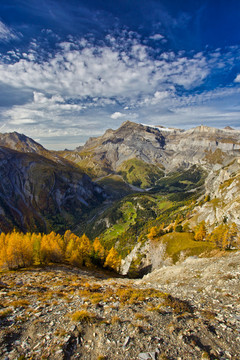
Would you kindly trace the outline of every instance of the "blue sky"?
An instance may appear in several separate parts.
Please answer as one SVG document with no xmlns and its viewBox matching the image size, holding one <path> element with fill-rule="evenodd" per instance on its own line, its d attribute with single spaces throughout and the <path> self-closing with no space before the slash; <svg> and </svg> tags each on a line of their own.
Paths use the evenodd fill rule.
<svg viewBox="0 0 240 360">
<path fill-rule="evenodd" d="M 124 121 L 129 120 L 146 124 L 188 128 L 203 124 L 222 128 L 228 125 L 240 130 L 240 0 L 114 0 L 1 0 L 0 5 L 0 132 L 18 131 L 31 137 L 50 149 L 72 149 L 86 141 L 88 137 L 101 135 L 108 128 L 116 129 Z"/>
</svg>

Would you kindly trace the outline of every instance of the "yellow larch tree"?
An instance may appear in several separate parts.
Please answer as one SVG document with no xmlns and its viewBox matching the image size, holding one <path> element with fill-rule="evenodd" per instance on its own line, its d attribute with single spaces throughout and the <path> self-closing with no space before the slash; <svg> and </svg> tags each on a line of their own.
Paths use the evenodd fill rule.
<svg viewBox="0 0 240 360">
<path fill-rule="evenodd" d="M 67 245 L 66 250 L 66 257 L 67 259 L 72 265 L 81 267 L 82 266 L 90 266 L 91 264 L 91 259 L 92 247 L 91 243 L 89 239 L 85 234 L 80 237 L 76 236 L 77 235 L 72 234 Z"/>
<path fill-rule="evenodd" d="M 147 233 L 147 237 L 151 240 L 153 240 L 158 234 L 158 230 L 156 226 L 153 226 L 150 230 L 148 234 Z"/>
<path fill-rule="evenodd" d="M 206 231 L 206 225 L 204 220 L 201 222 L 200 222 L 198 226 L 197 226 L 195 230 L 195 234 L 194 239 L 197 241 L 201 241 L 205 240 L 207 232 Z"/>
<path fill-rule="evenodd" d="M 101 243 L 100 242 L 98 238 L 95 238 L 95 239 L 92 246 L 93 248 L 93 257 L 96 262 L 102 265 L 103 265 L 105 258 L 105 250 Z"/>
<path fill-rule="evenodd" d="M 41 263 L 58 262 L 63 262 L 64 260 L 64 255 L 63 248 L 64 250 L 64 245 L 62 237 L 54 232 L 50 232 L 52 233 L 43 236 L 42 238 L 40 250 L 40 259 Z"/>
<path fill-rule="evenodd" d="M 112 269 L 116 271 L 119 271 L 121 263 L 121 258 L 118 253 L 114 247 L 112 247 L 107 256 L 104 265 L 104 267 L 107 267 Z"/>
</svg>

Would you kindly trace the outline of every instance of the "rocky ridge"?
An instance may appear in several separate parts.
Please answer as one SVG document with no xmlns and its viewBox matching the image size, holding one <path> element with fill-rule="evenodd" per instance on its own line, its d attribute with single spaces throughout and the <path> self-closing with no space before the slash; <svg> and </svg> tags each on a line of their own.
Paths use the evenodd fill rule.
<svg viewBox="0 0 240 360">
<path fill-rule="evenodd" d="M 221 164 L 230 157 L 239 156 L 240 144 L 240 132 L 235 130 L 211 128 L 203 125 L 188 130 L 172 129 L 165 129 L 161 127 L 156 127 L 138 124 L 126 120 L 117 130 L 107 130 L 104 135 L 97 138 L 90 138 L 83 147 L 78 148 L 72 153 L 65 154 L 66 157 L 74 160 L 75 156 L 79 164 L 86 157 L 91 158 L 94 165 L 97 161 L 103 164 L 103 168 L 108 172 L 117 171 L 118 167 L 125 161 L 134 158 L 140 159 L 148 163 L 164 167 L 167 172 L 175 170 L 181 167 L 187 168 L 194 164 L 200 164 L 211 169 L 211 161 L 209 161 L 208 156 L 216 151 L 222 153 Z"/>
<path fill-rule="evenodd" d="M 238 158 L 228 163 L 226 166 L 214 166 L 207 176 L 205 183 L 205 188 L 204 197 L 209 196 L 211 200 L 202 205 L 195 208 L 192 214 L 192 219 L 190 223 L 200 222 L 204 219 L 211 229 L 216 224 L 220 224 L 223 222 L 234 222 L 240 227 L 240 218 L 239 214 L 240 208 L 240 199 L 239 195 L 240 179 L 240 162 Z"/>
</svg>

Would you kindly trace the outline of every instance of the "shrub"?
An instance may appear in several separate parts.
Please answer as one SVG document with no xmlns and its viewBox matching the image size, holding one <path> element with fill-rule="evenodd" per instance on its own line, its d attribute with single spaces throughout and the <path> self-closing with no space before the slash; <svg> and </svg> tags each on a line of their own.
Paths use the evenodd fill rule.
<svg viewBox="0 0 240 360">
<path fill-rule="evenodd" d="M 77 311 L 71 315 L 72 320 L 76 322 L 85 322 L 89 323 L 92 322 L 92 321 L 95 317 L 95 315 L 85 310 L 79 310 L 81 311 Z"/>
</svg>

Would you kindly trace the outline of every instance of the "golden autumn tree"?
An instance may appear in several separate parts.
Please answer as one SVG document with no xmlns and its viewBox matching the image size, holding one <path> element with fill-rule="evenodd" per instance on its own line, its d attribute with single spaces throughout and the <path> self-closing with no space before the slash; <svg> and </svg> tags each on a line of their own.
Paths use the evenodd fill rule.
<svg viewBox="0 0 240 360">
<path fill-rule="evenodd" d="M 5 233 L 1 233 L 0 236 L 0 267 L 8 267 L 7 262 L 7 255 L 6 251 L 7 247 L 6 242 L 6 237 Z"/>
<path fill-rule="evenodd" d="M 147 233 L 147 237 L 151 240 L 152 240 L 158 235 L 158 231 L 157 226 L 153 226 L 150 230 L 148 234 Z"/>
<path fill-rule="evenodd" d="M 97 264 L 103 265 L 104 264 L 105 256 L 105 250 L 101 243 L 100 242 L 98 238 L 95 238 L 95 239 L 92 245 L 93 249 L 93 258 Z"/>
<path fill-rule="evenodd" d="M 223 248 L 223 244 L 226 242 L 227 234 L 229 228 L 228 225 L 224 224 L 222 224 L 218 226 L 208 235 L 208 240 L 214 243 L 217 247 L 222 248 Z"/>
<path fill-rule="evenodd" d="M 207 232 L 206 229 L 206 225 L 204 219 L 203 221 L 199 223 L 200 224 L 196 227 L 195 232 L 194 240 L 195 239 L 197 241 L 201 241 L 205 240 Z"/>
<path fill-rule="evenodd" d="M 34 255 L 33 253 L 34 258 L 34 262 L 35 264 L 39 264 L 40 262 L 40 253 L 42 237 L 42 234 L 38 233 L 39 234 L 33 233 L 28 235 L 31 235 L 31 242 L 32 240 Z"/>
<path fill-rule="evenodd" d="M 80 239 L 80 246 L 78 247 L 78 251 L 83 260 L 83 265 L 88 266 L 92 265 L 91 264 L 91 261 L 92 245 L 88 237 L 84 234 L 83 234 Z"/>
<path fill-rule="evenodd" d="M 232 223 L 230 226 L 226 226 L 226 230 L 223 237 L 221 246 L 222 246 L 223 249 L 228 250 L 233 246 L 234 241 L 236 238 L 238 231 L 236 223 Z"/>
<path fill-rule="evenodd" d="M 112 247 L 107 256 L 104 265 L 104 267 L 107 267 L 112 269 L 116 271 L 119 271 L 121 263 L 121 258 L 118 253 L 114 247 Z"/>
<path fill-rule="evenodd" d="M 1 251 L 0 256 L 1 260 L 0 261 L 2 265 L 10 269 L 12 269 L 29 266 L 33 264 L 34 260 L 33 255 L 33 244 L 30 238 L 22 233 L 17 232 L 14 230 L 13 232 L 5 235 L 1 235 Z"/>
<path fill-rule="evenodd" d="M 79 237 L 72 232 L 73 231 L 67 230 L 66 229 L 66 233 L 65 231 L 63 238 L 64 246 L 64 252 L 66 252 L 67 248 L 69 243 L 71 242 L 73 243 L 78 241 Z"/>
<path fill-rule="evenodd" d="M 61 235 L 57 234 L 53 231 L 49 234 L 45 235 L 43 235 L 41 243 L 40 252 L 40 259 L 41 263 L 58 262 L 63 262 L 64 260 L 64 250 L 63 252 L 64 247 L 64 243 L 62 238 Z"/>
<path fill-rule="evenodd" d="M 77 235 L 72 234 L 67 245 L 66 250 L 66 257 L 67 259 L 72 265 L 81 267 L 82 266 L 90 266 L 91 264 L 91 260 L 92 246 L 90 241 L 86 235 L 85 234 L 80 237 L 76 236 Z"/>
</svg>

